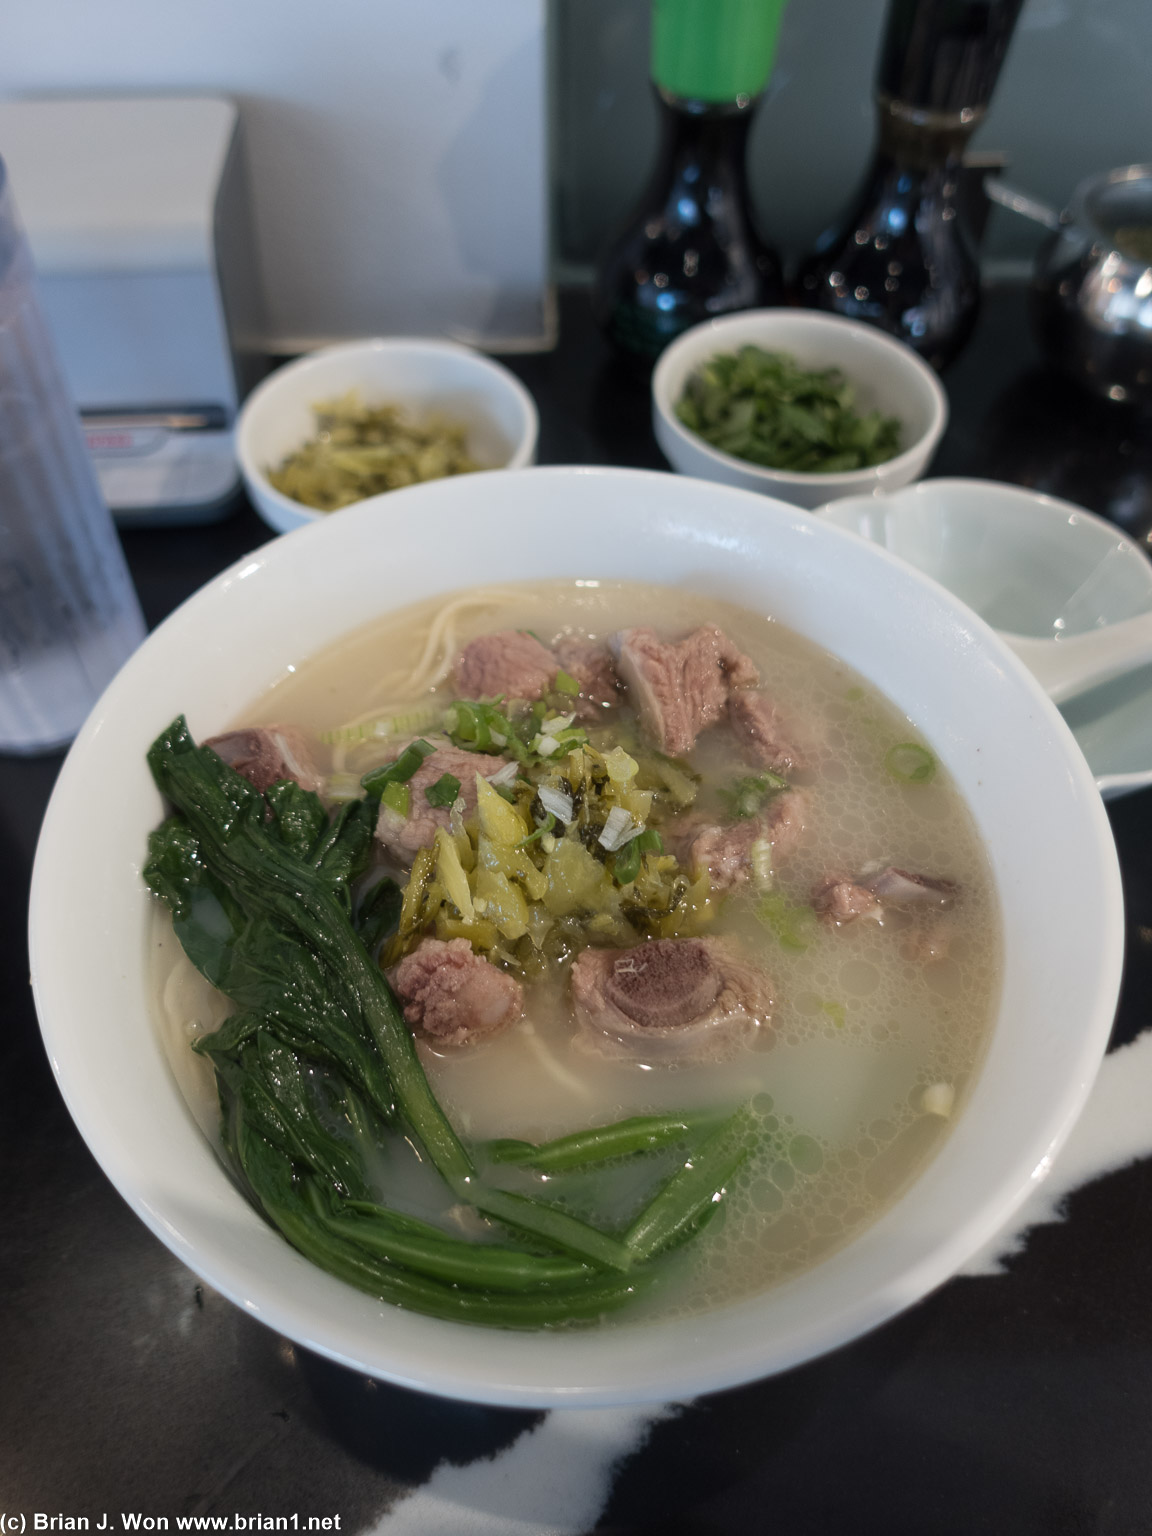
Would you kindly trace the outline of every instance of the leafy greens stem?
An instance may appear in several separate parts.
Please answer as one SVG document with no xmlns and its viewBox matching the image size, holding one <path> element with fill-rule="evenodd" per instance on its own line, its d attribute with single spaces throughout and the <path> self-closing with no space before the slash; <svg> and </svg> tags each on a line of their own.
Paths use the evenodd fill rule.
<svg viewBox="0 0 1152 1536">
<path fill-rule="evenodd" d="M 731 1117 L 703 1143 L 661 1189 L 628 1230 L 623 1241 L 632 1261 L 638 1263 L 647 1262 L 689 1234 L 695 1227 L 721 1200 L 726 1183 L 751 1153 L 755 1137 L 755 1120 L 750 1110 L 746 1106 Z"/>
<path fill-rule="evenodd" d="M 426 1223 L 365 1201 L 341 1201 L 338 1213 L 317 1213 L 327 1231 L 386 1259 L 448 1283 L 502 1291 L 522 1291 L 544 1286 L 571 1284 L 598 1276 L 598 1270 L 576 1260 L 534 1254 L 492 1243 L 479 1243 L 455 1238 Z"/>
<path fill-rule="evenodd" d="M 235 1125 L 235 1144 L 243 1172 L 270 1220 L 305 1257 L 356 1288 L 394 1304 L 447 1320 L 511 1328 L 534 1328 L 551 1324 L 594 1320 L 631 1299 L 639 1289 L 636 1279 L 599 1278 L 575 1287 L 559 1286 L 521 1295 L 467 1289 L 408 1271 L 367 1251 L 330 1230 L 316 1214 L 311 1202 L 292 1177 L 291 1161 L 254 1130 L 241 1113 Z"/>
<path fill-rule="evenodd" d="M 620 1240 L 552 1205 L 515 1193 L 477 1184 L 468 1191 L 469 1201 L 482 1213 L 518 1230 L 542 1239 L 561 1251 L 587 1260 L 600 1267 L 625 1272 L 632 1266 L 633 1256 Z"/>
<path fill-rule="evenodd" d="M 489 1142 L 482 1150 L 493 1163 L 525 1165 L 542 1172 L 557 1173 L 575 1170 L 639 1153 L 650 1152 L 682 1140 L 705 1128 L 712 1129 L 727 1116 L 721 1112 L 702 1111 L 691 1113 L 639 1116 L 578 1132 L 540 1144 L 506 1139 Z"/>
</svg>

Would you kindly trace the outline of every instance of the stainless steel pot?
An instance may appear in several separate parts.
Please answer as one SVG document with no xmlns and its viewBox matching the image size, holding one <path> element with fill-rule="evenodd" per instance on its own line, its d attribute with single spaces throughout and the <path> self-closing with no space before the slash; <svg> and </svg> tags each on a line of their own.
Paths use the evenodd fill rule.
<svg viewBox="0 0 1152 1536">
<path fill-rule="evenodd" d="M 1097 392 L 1117 401 L 1152 401 L 1152 163 L 1117 168 L 1088 178 L 1078 186 L 1068 207 L 1059 214 L 990 176 L 984 188 L 992 200 L 1047 226 L 1051 232 L 1037 253 L 1031 292 L 1031 313 L 1036 336 L 1047 358 Z"/>
</svg>

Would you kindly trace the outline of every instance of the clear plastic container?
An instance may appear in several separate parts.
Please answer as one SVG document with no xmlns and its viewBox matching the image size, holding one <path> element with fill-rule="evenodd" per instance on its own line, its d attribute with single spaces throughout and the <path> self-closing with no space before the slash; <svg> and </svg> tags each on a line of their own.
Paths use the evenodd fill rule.
<svg viewBox="0 0 1152 1536">
<path fill-rule="evenodd" d="M 28 754 L 56 749 L 71 741 L 108 682 L 143 638 L 145 625 L 112 519 L 102 499 L 75 408 L 68 392 L 52 339 L 38 305 L 29 249 L 17 218 L 6 170 L 0 161 L 0 752 Z"/>
</svg>

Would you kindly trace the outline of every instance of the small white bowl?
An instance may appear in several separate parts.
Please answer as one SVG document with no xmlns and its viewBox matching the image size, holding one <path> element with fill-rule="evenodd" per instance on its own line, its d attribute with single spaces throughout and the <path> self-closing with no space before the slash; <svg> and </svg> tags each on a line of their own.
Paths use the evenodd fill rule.
<svg viewBox="0 0 1152 1536">
<path fill-rule="evenodd" d="M 1143 549 L 1117 526 L 1073 504 L 1019 487 L 994 482 L 962 479 L 932 479 L 884 498 L 862 497 L 836 501 L 817 510 L 820 518 L 880 545 L 947 587 L 997 630 L 1040 638 L 1071 637 L 1152 610 L 1152 563 Z M 1145 667 L 1065 704 L 1062 710 L 1090 764 L 1103 797 L 1112 798 L 1152 783 L 1152 668 Z"/>
<path fill-rule="evenodd" d="M 783 308 L 750 311 L 698 325 L 683 333 L 660 357 L 652 377 L 653 428 L 659 446 L 677 472 L 775 496 L 800 507 L 813 508 L 839 497 L 890 492 L 921 477 L 948 423 L 948 399 L 935 373 L 912 349 L 872 326 L 821 312 Z M 870 468 L 826 474 L 796 473 L 762 467 L 714 448 L 680 421 L 674 411 L 690 375 L 717 353 L 733 352 L 745 344 L 790 353 L 804 369 L 840 368 L 856 390 L 856 407 L 862 414 L 877 409 L 902 421 L 904 450 L 893 459 Z"/>
<path fill-rule="evenodd" d="M 377 338 L 323 348 L 278 368 L 251 393 L 240 412 L 235 433 L 236 454 L 249 498 L 262 519 L 279 533 L 332 515 L 306 506 L 274 489 L 266 473 L 315 434 L 314 405 L 354 390 L 368 403 L 396 402 L 418 419 L 433 414 L 464 424 L 468 430 L 468 452 L 486 468 L 521 468 L 535 461 L 539 417 L 530 393 L 508 369 L 468 347 L 439 339 Z"/>
</svg>

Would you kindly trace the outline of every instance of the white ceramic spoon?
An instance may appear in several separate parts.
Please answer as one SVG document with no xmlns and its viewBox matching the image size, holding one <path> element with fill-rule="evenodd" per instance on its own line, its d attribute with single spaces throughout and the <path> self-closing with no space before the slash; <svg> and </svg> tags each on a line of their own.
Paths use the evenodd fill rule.
<svg viewBox="0 0 1152 1536">
<path fill-rule="evenodd" d="M 1001 630 L 1001 636 L 1035 676 L 1055 703 L 1059 704 L 1135 669 L 1152 662 L 1152 615 L 1151 611 L 1079 634 L 1062 638 L 1045 639 L 1022 636 Z"/>
</svg>

